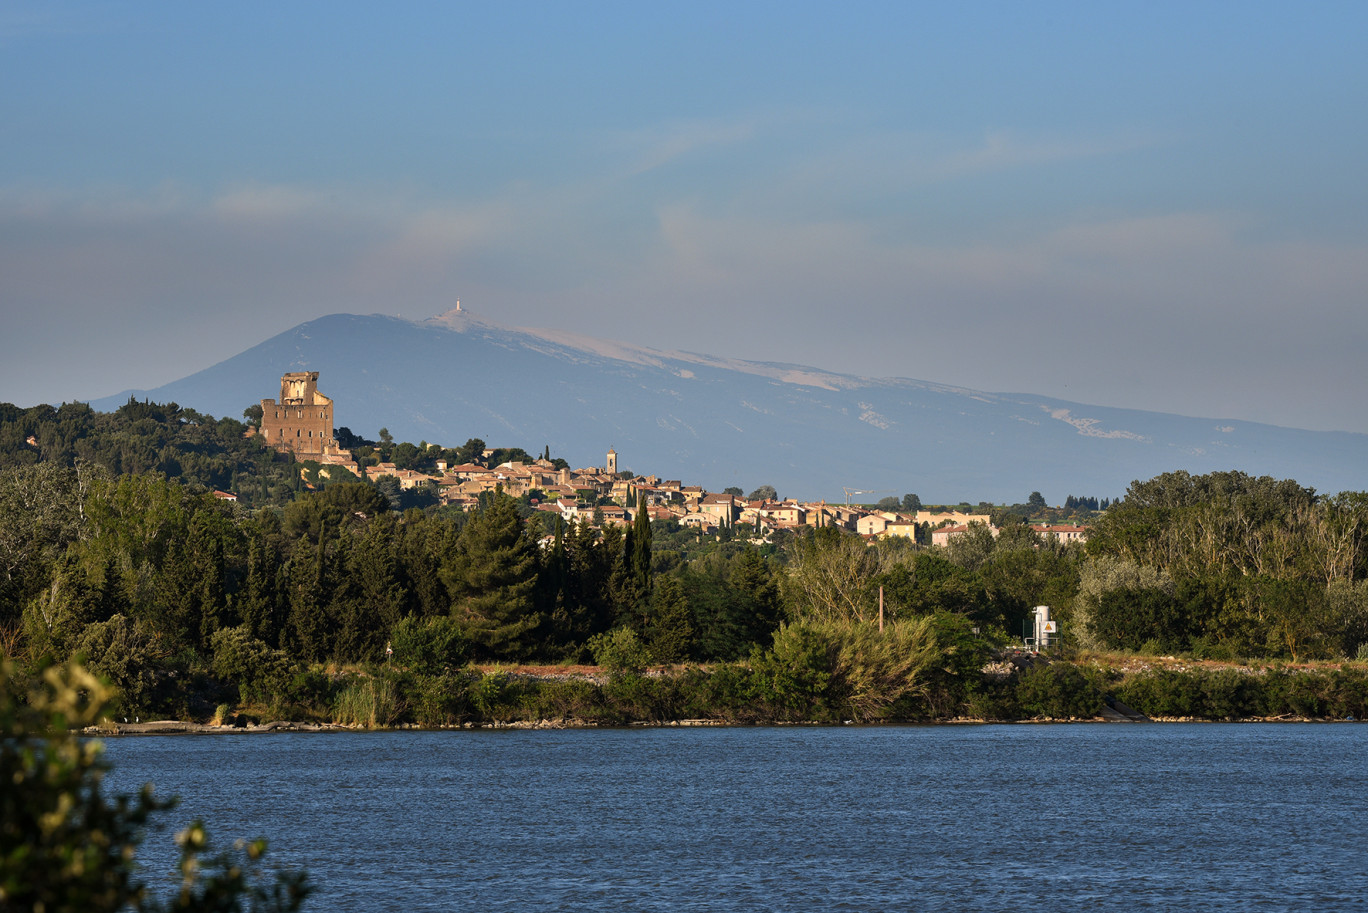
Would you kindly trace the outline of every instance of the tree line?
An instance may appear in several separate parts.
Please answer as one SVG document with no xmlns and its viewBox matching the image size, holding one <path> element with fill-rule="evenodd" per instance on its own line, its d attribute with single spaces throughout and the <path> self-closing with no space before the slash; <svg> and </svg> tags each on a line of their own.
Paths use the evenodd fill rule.
<svg viewBox="0 0 1368 913">
<path fill-rule="evenodd" d="M 998 531 L 975 526 L 940 550 L 896 538 L 873 541 L 831 527 L 752 541 L 741 527 L 710 536 L 638 513 L 628 528 L 565 522 L 501 492 L 488 493 L 471 513 L 436 507 L 398 509 L 382 488 L 361 482 L 333 482 L 316 491 L 280 483 L 283 503 L 256 506 L 219 500 L 186 465 L 240 476 L 276 462 L 243 428 L 170 405 L 131 403 L 109 416 L 74 407 L 0 411 L 0 633 L 6 653 L 37 663 L 79 656 L 117 685 L 126 707 L 188 713 L 191 696 L 228 684 L 244 698 L 314 689 L 308 670 L 390 662 L 439 672 L 479 663 L 584 663 L 618 655 L 657 665 L 737 663 L 763 669 L 787 643 L 789 661 L 833 668 L 839 655 L 876 656 L 876 643 L 854 632 L 898 628 L 963 656 L 980 656 L 1019 637 L 1034 605 L 1050 605 L 1072 646 L 1214 657 L 1354 658 L 1368 641 L 1368 495 L 1323 496 L 1294 482 L 1227 473 L 1170 473 L 1133 486 L 1098 519 L 1086 548 L 1041 537 L 1011 510 L 998 513 Z M 142 454 L 120 472 L 112 454 Z M 168 452 L 183 472 L 167 476 Z"/>
</svg>

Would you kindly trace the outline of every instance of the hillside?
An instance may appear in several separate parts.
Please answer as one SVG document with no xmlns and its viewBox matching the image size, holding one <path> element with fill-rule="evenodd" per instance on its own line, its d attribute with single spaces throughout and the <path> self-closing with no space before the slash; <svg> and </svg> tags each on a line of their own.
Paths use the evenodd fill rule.
<svg viewBox="0 0 1368 913">
<path fill-rule="evenodd" d="M 97 409 L 113 409 L 132 396 L 181 403 L 212 415 L 240 417 L 244 408 L 278 392 L 278 378 L 287 371 L 319 370 L 319 388 L 336 401 L 337 424 L 372 437 L 383 425 L 398 439 L 455 445 L 471 437 L 537 452 L 547 445 L 575 465 L 599 465 L 609 446 L 619 451 L 622 467 L 719 489 L 773 484 L 784 497 L 843 499 L 843 486 L 884 494 L 918 493 L 927 503 L 1020 502 L 1033 490 L 1058 504 L 1069 494 L 1117 497 L 1133 481 L 1180 468 L 1196 473 L 1235 468 L 1250 474 L 1290 478 L 1327 492 L 1365 488 L 1362 467 L 1368 464 L 1368 435 L 1303 431 L 1245 422 L 1108 408 L 1023 394 L 988 393 L 904 378 L 864 378 L 795 365 L 749 362 L 624 344 L 559 332 L 511 328 L 467 312 L 454 312 L 420 323 L 385 316 L 332 315 L 300 325 L 203 371 L 153 390 L 136 390 L 92 402 Z"/>
</svg>

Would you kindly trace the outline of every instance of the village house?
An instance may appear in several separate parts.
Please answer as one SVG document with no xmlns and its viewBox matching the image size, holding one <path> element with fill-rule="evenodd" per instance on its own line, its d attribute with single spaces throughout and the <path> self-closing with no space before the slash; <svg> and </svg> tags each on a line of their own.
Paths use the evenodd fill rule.
<svg viewBox="0 0 1368 913">
<path fill-rule="evenodd" d="M 729 525 L 736 521 L 739 514 L 735 497 L 729 494 L 708 493 L 697 501 L 697 511 L 713 516 L 719 525 Z"/>
<path fill-rule="evenodd" d="M 938 526 L 949 525 L 966 526 L 973 523 L 979 523 L 986 526 L 991 525 L 991 517 L 986 514 L 974 514 L 958 511 L 935 511 L 919 510 L 915 516 L 915 522 L 927 524 L 933 529 Z"/>
<path fill-rule="evenodd" d="M 985 525 L 995 539 L 1001 531 L 997 528 L 989 524 L 979 524 L 966 524 L 942 527 L 932 531 L 931 541 L 933 547 L 944 547 L 948 545 L 951 539 L 969 532 L 972 525 Z"/>
<path fill-rule="evenodd" d="M 678 518 L 680 524 L 685 527 L 699 530 L 705 533 L 715 533 L 718 528 L 717 519 L 714 515 L 697 511 L 691 511 Z"/>
<path fill-rule="evenodd" d="M 856 522 L 855 531 L 862 536 L 879 535 L 885 531 L 891 521 L 889 515 L 884 513 L 873 513 L 860 517 Z"/>
<path fill-rule="evenodd" d="M 918 524 L 911 518 L 900 517 L 896 520 L 890 521 L 880 535 L 882 538 L 899 537 L 907 538 L 916 541 Z"/>
<path fill-rule="evenodd" d="M 499 489 L 516 498 L 536 492 L 541 494 L 539 509 L 558 513 L 566 522 L 584 522 L 596 515 L 606 524 L 629 524 L 641 497 L 652 520 L 677 520 L 681 525 L 709 532 L 740 522 L 753 525 L 758 533 L 786 529 L 838 527 L 871 539 L 898 536 L 915 540 L 919 524 L 932 528 L 931 544 L 942 547 L 976 523 L 986 526 L 997 536 L 988 515 L 956 510 L 940 511 L 922 510 L 913 515 L 840 504 L 746 501 L 726 493 L 713 493 L 700 486 L 686 486 L 679 480 L 662 480 L 653 475 L 630 477 L 620 470 L 617 451 L 608 449 L 604 466 L 579 469 L 559 468 L 546 457 L 529 462 L 508 462 L 492 469 L 475 463 L 452 465 L 439 460 L 435 476 L 411 470 L 399 470 L 391 461 L 361 468 L 333 437 L 333 401 L 317 390 L 318 371 L 282 374 L 280 400 L 262 399 L 261 435 L 271 446 L 325 464 L 319 475 L 331 478 L 331 467 L 371 481 L 392 475 L 406 491 L 434 481 L 441 504 L 470 509 L 478 504 L 478 495 Z M 1087 528 L 1074 525 L 1035 525 L 1034 531 L 1064 543 L 1086 541 Z M 231 493 L 215 492 L 217 498 L 232 499 Z M 483 456 L 487 460 L 496 450 L 486 447 Z M 616 504 L 593 504 L 611 498 Z"/>
<path fill-rule="evenodd" d="M 1054 537 L 1060 542 L 1065 544 L 1075 542 L 1081 543 L 1086 541 L 1088 533 L 1087 527 L 1075 525 L 1032 525 L 1032 530 L 1045 537 Z"/>
</svg>

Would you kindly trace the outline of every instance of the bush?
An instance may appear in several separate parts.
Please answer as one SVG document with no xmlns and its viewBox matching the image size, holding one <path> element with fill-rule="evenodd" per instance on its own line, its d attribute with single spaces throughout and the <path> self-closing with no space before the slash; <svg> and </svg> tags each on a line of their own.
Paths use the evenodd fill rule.
<svg viewBox="0 0 1368 913">
<path fill-rule="evenodd" d="M 100 786 L 108 765 L 102 760 L 100 743 L 73 736 L 70 732 L 98 723 L 112 692 L 79 665 L 45 670 L 41 682 L 27 689 L 16 680 L 11 662 L 0 660 L 0 910 L 42 910 L 52 913 L 112 913 L 119 911 L 253 910 L 262 913 L 297 910 L 311 889 L 302 873 L 278 873 L 270 885 L 259 884 L 259 862 L 265 850 L 264 840 L 241 845 L 239 850 L 204 859 L 209 840 L 198 820 L 179 835 L 181 884 L 164 902 L 150 896 L 135 855 L 150 817 L 176 804 L 154 798 L 150 784 L 138 795 L 105 796 Z"/>
<path fill-rule="evenodd" d="M 446 616 L 426 617 L 408 616 L 401 620 L 391 632 L 390 643 L 394 651 L 394 663 L 420 675 L 437 676 L 463 668 L 468 659 L 471 644 L 456 619 Z"/>
<path fill-rule="evenodd" d="M 678 679 L 682 703 L 681 711 L 685 718 L 698 719 L 718 719 L 736 721 L 752 721 L 777 715 L 765 704 L 761 682 L 764 676 L 743 665 L 727 663 L 713 666 L 710 671 L 694 668 L 686 670 Z"/>
<path fill-rule="evenodd" d="M 626 627 L 619 627 L 591 638 L 587 645 L 596 664 L 608 674 L 610 678 L 626 675 L 638 675 L 644 671 L 649 663 L 649 653 L 633 630 Z"/>
<path fill-rule="evenodd" d="M 995 706 L 996 697 L 981 696 L 987 688 L 982 670 L 992 654 L 985 639 L 973 632 L 970 620 L 962 615 L 938 611 L 931 619 L 939 657 L 924 671 L 928 686 L 921 707 L 927 717 L 945 718 L 964 713 L 973 718 L 1007 718 L 998 714 L 1001 709 Z M 971 701 L 976 709 L 968 710 Z"/>
<path fill-rule="evenodd" d="M 668 676 L 653 677 L 631 674 L 622 674 L 611 678 L 602 689 L 609 713 L 622 723 L 641 721 L 658 722 L 680 718 L 681 695 L 677 680 Z"/>
<path fill-rule="evenodd" d="M 454 674 L 433 675 L 414 675 L 395 678 L 400 691 L 403 705 L 409 709 L 409 718 L 420 727 L 433 728 L 455 725 L 469 716 L 472 708 L 467 688 L 468 680 L 465 676 Z"/>
<path fill-rule="evenodd" d="M 1233 662 L 1240 659 L 1231 645 L 1204 636 L 1192 639 L 1189 649 L 1190 654 L 1194 659 Z"/>
<path fill-rule="evenodd" d="M 1261 690 L 1258 681 L 1251 675 L 1232 669 L 1223 669 L 1201 674 L 1200 679 L 1201 705 L 1190 714 L 1208 719 L 1236 719 L 1257 715 Z"/>
<path fill-rule="evenodd" d="M 1090 719 L 1100 714 L 1103 704 L 1103 696 L 1097 682 L 1078 666 L 1066 663 L 1038 664 L 1030 667 L 1018 677 L 1016 689 L 1017 700 L 1023 713 L 1046 719 Z"/>
<path fill-rule="evenodd" d="M 108 620 L 87 625 L 76 642 L 74 655 L 84 658 L 89 670 L 106 678 L 117 690 L 116 708 L 124 714 L 145 713 L 150 709 L 156 678 L 157 655 L 152 643 L 141 625 L 122 615 L 115 615 Z"/>
<path fill-rule="evenodd" d="M 980 687 L 968 692 L 965 697 L 963 708 L 964 715 L 971 719 L 986 721 L 1012 720 L 1021 718 L 1022 713 L 1014 680 L 984 682 Z"/>
<path fill-rule="evenodd" d="M 930 615 L 888 624 L 882 632 L 873 624 L 834 621 L 782 626 L 775 635 L 773 649 L 753 660 L 763 698 L 779 711 L 811 718 L 837 712 L 857 720 L 924 717 L 930 715 L 928 700 L 936 670 L 945 670 L 947 655 L 938 636 L 938 621 Z"/>
<path fill-rule="evenodd" d="M 776 717 L 813 719 L 825 716 L 819 711 L 827 705 L 836 658 L 836 644 L 812 625 L 782 625 L 774 636 L 772 650 L 753 654 L 752 663 L 754 673 L 753 692 L 774 710 Z"/>
<path fill-rule="evenodd" d="M 235 628 L 224 628 L 215 632 L 210 640 L 213 651 L 212 671 L 219 678 L 236 683 L 242 699 L 247 702 L 267 702 L 285 690 L 291 671 L 291 664 L 285 652 L 270 648 L 266 643 L 251 636 L 249 626 L 243 625 Z"/>
<path fill-rule="evenodd" d="M 337 682 L 318 667 L 295 671 L 283 693 L 271 702 L 270 712 L 277 717 L 296 715 L 323 717 L 331 715 L 339 687 Z"/>
<path fill-rule="evenodd" d="M 506 720 L 518 717 L 520 708 L 519 693 L 520 689 L 518 684 L 507 672 L 495 671 L 483 675 L 475 681 L 470 689 L 470 698 L 482 718 L 488 720 Z"/>
<path fill-rule="evenodd" d="M 925 700 L 928 690 L 928 674 L 941 658 L 931 617 L 923 616 L 890 624 L 881 632 L 875 625 L 850 625 L 839 631 L 839 644 L 836 667 L 832 672 L 843 701 L 853 719 L 864 721 L 895 716 L 904 718 L 926 716 Z"/>
<path fill-rule="evenodd" d="M 1162 670 L 1156 672 L 1124 679 L 1114 690 L 1117 698 L 1134 709 L 1150 717 L 1187 717 L 1198 716 L 1202 703 L 1201 686 L 1195 675 Z"/>
<path fill-rule="evenodd" d="M 589 721 L 604 718 L 604 705 L 600 689 L 593 682 L 582 680 L 565 680 L 561 681 L 539 682 L 535 687 L 527 689 L 523 695 L 523 705 L 530 718 L 562 720 L 571 719 Z"/>
</svg>

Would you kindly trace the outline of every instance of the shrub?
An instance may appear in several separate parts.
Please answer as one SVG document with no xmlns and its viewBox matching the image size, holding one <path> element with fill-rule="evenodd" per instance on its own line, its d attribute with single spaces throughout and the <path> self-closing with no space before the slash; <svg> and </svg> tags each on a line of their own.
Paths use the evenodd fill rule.
<svg viewBox="0 0 1368 913">
<path fill-rule="evenodd" d="M 710 671 L 694 668 L 688 669 L 678 677 L 682 703 L 681 711 L 685 718 L 699 719 L 703 718 L 739 721 L 752 721 L 774 715 L 773 711 L 766 705 L 760 681 L 764 676 L 741 664 L 726 663 L 713 666 Z"/>
<path fill-rule="evenodd" d="M 1030 715 L 1050 719 L 1088 719 L 1098 715 L 1103 705 L 1103 697 L 1097 682 L 1078 666 L 1066 663 L 1038 664 L 1030 667 L 1018 677 L 1016 692 L 1021 711 Z"/>
<path fill-rule="evenodd" d="M 1257 715 L 1261 689 L 1253 676 L 1233 669 L 1223 669 L 1201 674 L 1199 678 L 1200 685 L 1201 703 L 1190 715 L 1199 716 L 1209 719 L 1234 719 Z"/>
<path fill-rule="evenodd" d="M 591 638 L 587 644 L 596 664 L 608 674 L 610 678 L 626 675 L 638 675 L 644 671 L 649 663 L 649 653 L 634 631 L 627 627 L 619 627 Z"/>
<path fill-rule="evenodd" d="M 470 642 L 456 619 L 446 616 L 426 617 L 409 616 L 402 619 L 391 632 L 390 644 L 394 651 L 394 663 L 420 675 L 437 676 L 460 669 L 467 661 L 470 651 Z"/>
<path fill-rule="evenodd" d="M 395 679 L 400 688 L 404 706 L 409 708 L 409 716 L 414 723 L 429 728 L 455 725 L 470 715 L 472 709 L 467 687 L 468 681 L 464 676 L 451 674 L 433 676 L 415 675 Z"/>
<path fill-rule="evenodd" d="M 602 718 L 604 714 L 604 706 L 600 689 L 593 682 L 582 680 L 566 680 L 560 681 L 539 682 L 536 686 L 525 690 L 522 698 L 524 707 L 530 717 L 538 719 L 573 719 L 590 721 Z"/>
<path fill-rule="evenodd" d="M 772 649 L 763 653 L 757 651 L 752 658 L 754 673 L 754 692 L 781 717 L 796 717 L 813 718 L 827 701 L 836 660 L 836 644 L 812 625 L 782 625 L 774 636 Z"/>
<path fill-rule="evenodd" d="M 775 636 L 773 649 L 753 660 L 764 698 L 778 710 L 810 715 L 834 711 L 858 720 L 926 716 L 934 671 L 943 667 L 946 656 L 937 637 L 937 623 L 930 615 L 888 624 L 882 632 L 874 624 L 834 621 L 782 626 Z"/>
<path fill-rule="evenodd" d="M 156 800 L 149 784 L 137 795 L 105 795 L 101 779 L 110 766 L 102 759 L 100 743 L 74 736 L 70 732 L 99 722 L 111 693 L 97 678 L 79 666 L 48 669 L 34 688 L 22 687 L 9 660 L 0 660 L 0 909 L 79 913 L 166 910 L 297 910 L 310 889 L 303 873 L 279 873 L 269 885 L 260 882 L 259 862 L 265 850 L 264 840 L 242 845 L 239 850 L 205 858 L 208 843 L 204 827 L 197 820 L 179 835 L 181 881 L 166 899 L 151 897 L 135 855 L 151 816 L 174 807 L 174 800 Z"/>
<path fill-rule="evenodd" d="M 519 697 L 519 685 L 507 672 L 495 671 L 483 675 L 473 683 L 469 690 L 470 698 L 481 717 L 487 720 L 505 720 L 515 718 L 519 715 L 520 704 Z"/>
<path fill-rule="evenodd" d="M 998 714 L 1002 708 L 995 708 L 996 697 L 975 698 L 987 689 L 982 670 L 989 659 L 991 651 L 985 639 L 973 632 L 970 620 L 961 614 L 939 612 L 931 617 L 938 656 L 925 671 L 927 689 L 921 706 L 926 715 L 933 718 L 945 718 L 964 713 L 974 718 L 1007 718 Z M 977 709 L 974 713 L 966 710 L 972 700 Z"/>
<path fill-rule="evenodd" d="M 251 636 L 249 626 L 243 625 L 238 627 L 221 629 L 212 634 L 211 643 L 213 651 L 212 671 L 219 678 L 236 683 L 243 700 L 266 702 L 285 689 L 291 670 L 291 663 L 283 651 L 272 649 L 264 642 Z"/>
<path fill-rule="evenodd" d="M 657 722 L 680 718 L 680 691 L 676 679 L 666 676 L 654 677 L 632 674 L 612 676 L 602 690 L 609 712 L 620 722 L 648 721 Z"/>
<path fill-rule="evenodd" d="M 882 632 L 875 625 L 849 625 L 838 631 L 839 643 L 836 666 L 833 674 L 851 716 L 858 721 L 889 717 L 891 708 L 900 708 L 902 716 L 924 716 L 929 673 L 941 658 L 932 620 L 928 615 L 889 624 Z"/>
<path fill-rule="evenodd" d="M 146 713 L 150 706 L 156 682 L 155 668 L 157 663 L 156 650 L 142 625 L 122 615 L 116 615 L 105 621 L 88 624 L 76 641 L 74 655 L 84 658 L 89 670 L 104 677 L 117 689 L 117 709 L 125 714 Z"/>
<path fill-rule="evenodd" d="M 1019 719 L 1022 715 L 1014 680 L 984 682 L 981 686 L 967 693 L 963 706 L 963 714 L 970 719 L 987 721 Z"/>
<path fill-rule="evenodd" d="M 316 667 L 296 671 L 291 677 L 283 692 L 271 701 L 270 712 L 276 716 L 288 716 L 291 712 L 302 710 L 313 716 L 327 716 L 331 713 L 339 686 L 337 682 L 321 669 Z"/>
<path fill-rule="evenodd" d="M 1116 697 L 1126 704 L 1150 717 L 1184 717 L 1199 716 L 1203 701 L 1200 681 L 1196 675 L 1163 670 L 1124 679 L 1115 689 Z"/>
</svg>

